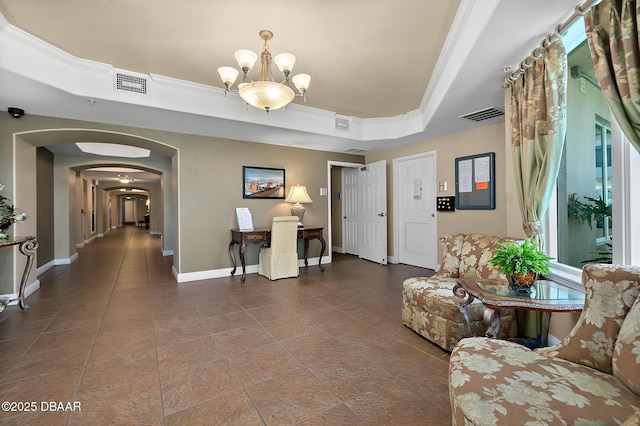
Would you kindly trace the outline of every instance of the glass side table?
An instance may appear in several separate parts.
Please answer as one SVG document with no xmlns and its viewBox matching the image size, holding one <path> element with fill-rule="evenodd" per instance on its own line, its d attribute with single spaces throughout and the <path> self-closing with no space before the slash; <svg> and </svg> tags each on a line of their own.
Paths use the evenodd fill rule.
<svg viewBox="0 0 640 426">
<path fill-rule="evenodd" d="M 528 293 L 523 293 L 509 286 L 507 280 L 479 280 L 459 278 L 453 290 L 455 295 L 460 299 L 459 307 L 465 322 L 467 336 L 471 335 L 470 323 L 466 307 L 477 298 L 485 307 L 483 320 L 487 325 L 486 336 L 494 339 L 500 327 L 500 308 L 524 309 L 542 312 L 542 326 L 540 338 L 542 346 L 548 346 L 548 331 L 551 313 L 556 312 L 574 312 L 583 310 L 585 297 L 584 293 L 561 283 L 548 280 L 537 280 Z"/>
</svg>

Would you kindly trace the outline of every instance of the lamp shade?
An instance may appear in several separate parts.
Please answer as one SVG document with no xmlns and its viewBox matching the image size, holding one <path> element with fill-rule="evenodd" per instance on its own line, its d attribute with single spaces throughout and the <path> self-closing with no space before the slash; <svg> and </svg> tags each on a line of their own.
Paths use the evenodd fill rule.
<svg viewBox="0 0 640 426">
<path fill-rule="evenodd" d="M 293 82 L 296 87 L 300 93 L 305 93 L 308 88 L 310 83 L 311 77 L 310 75 L 306 74 L 296 74 L 292 79 Z"/>
<path fill-rule="evenodd" d="M 253 68 L 254 65 L 258 58 L 256 54 L 252 51 L 245 49 L 241 49 L 236 51 L 234 55 L 237 62 L 240 67 L 244 70 L 246 69 L 245 73 Z"/>
<path fill-rule="evenodd" d="M 290 192 L 288 196 L 285 201 L 289 203 L 312 203 L 312 201 L 308 194 L 305 186 L 296 185 L 291 187 Z"/>
<path fill-rule="evenodd" d="M 279 69 L 283 74 L 288 75 L 293 69 L 296 59 L 295 55 L 288 53 L 281 53 L 275 56 L 274 61 Z"/>
</svg>

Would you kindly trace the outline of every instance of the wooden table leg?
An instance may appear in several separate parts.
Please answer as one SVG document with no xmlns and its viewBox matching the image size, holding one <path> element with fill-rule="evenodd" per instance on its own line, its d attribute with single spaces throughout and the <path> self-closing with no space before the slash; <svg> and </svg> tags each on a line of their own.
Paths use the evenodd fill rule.
<svg viewBox="0 0 640 426">
<path fill-rule="evenodd" d="M 241 260 L 242 272 L 241 283 L 244 284 L 246 278 L 245 259 L 245 255 L 246 243 L 243 241 L 240 246 L 239 252 L 240 262 Z"/>
<path fill-rule="evenodd" d="M 235 242 L 233 241 L 231 241 L 229 245 L 229 252 L 233 262 L 233 268 L 231 272 L 232 277 L 234 275 L 236 271 L 237 265 L 234 248 L 235 246 Z"/>
<path fill-rule="evenodd" d="M 320 240 L 321 244 L 321 248 L 319 260 L 319 268 L 323 273 L 325 269 L 324 267 L 321 263 L 322 259 L 326 246 L 326 244 L 324 239 L 321 234 L 318 239 Z"/>
</svg>

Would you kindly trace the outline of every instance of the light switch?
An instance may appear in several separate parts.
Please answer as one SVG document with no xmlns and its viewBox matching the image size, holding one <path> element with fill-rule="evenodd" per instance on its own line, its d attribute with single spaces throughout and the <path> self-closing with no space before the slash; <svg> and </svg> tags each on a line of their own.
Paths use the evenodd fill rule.
<svg viewBox="0 0 640 426">
<path fill-rule="evenodd" d="M 322 188 L 321 186 L 320 191 L 320 196 L 327 196 L 328 193 L 327 188 Z"/>
<path fill-rule="evenodd" d="M 447 191 L 448 185 L 447 181 L 440 181 L 439 184 L 439 192 L 443 192 Z"/>
</svg>

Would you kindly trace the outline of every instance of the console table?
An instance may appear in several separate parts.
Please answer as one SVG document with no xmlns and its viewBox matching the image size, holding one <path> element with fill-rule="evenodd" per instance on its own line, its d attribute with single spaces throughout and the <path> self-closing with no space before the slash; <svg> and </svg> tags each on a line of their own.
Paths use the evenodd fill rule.
<svg viewBox="0 0 640 426">
<path fill-rule="evenodd" d="M 466 308 L 476 297 L 485 306 L 484 321 L 488 326 L 486 333 L 487 337 L 495 338 L 500 326 L 500 308 L 515 308 L 538 311 L 542 311 L 542 326 L 540 338 L 542 346 L 547 346 L 550 317 L 552 312 L 564 312 L 581 311 L 584 306 L 585 297 L 584 293 L 563 284 L 547 280 L 537 280 L 529 293 L 520 292 L 509 286 L 507 280 L 496 280 L 486 279 L 482 280 L 464 279 L 459 278 L 453 290 L 455 295 L 460 298 L 459 307 L 465 322 L 467 336 L 471 336 L 470 323 Z"/>
<path fill-rule="evenodd" d="M 242 269 L 242 273 L 241 282 L 244 283 L 246 277 L 245 262 L 245 258 L 244 254 L 248 244 L 260 244 L 270 241 L 271 228 L 258 228 L 250 231 L 235 229 L 231 229 L 231 241 L 229 245 L 229 252 L 233 262 L 233 269 L 231 272 L 232 277 L 235 274 L 237 265 L 234 248 L 236 244 L 239 245 L 239 253 Z M 310 240 L 319 240 L 321 244 L 321 248 L 319 260 L 319 268 L 324 273 L 324 267 L 320 264 L 326 247 L 326 243 L 323 237 L 323 227 L 317 227 L 311 228 L 307 227 L 297 229 L 298 238 L 304 240 L 304 260 L 305 266 L 308 266 L 308 249 Z"/>
<path fill-rule="evenodd" d="M 25 311 L 28 309 L 28 305 L 24 302 L 24 293 L 28 278 L 33 262 L 34 253 L 33 251 L 38 248 L 38 243 L 35 236 L 28 236 L 24 237 L 16 237 L 5 240 L 0 240 L 0 247 L 10 247 L 18 245 L 20 252 L 28 258 L 23 272 L 21 282 L 17 299 L 4 299 L 0 300 L 0 313 L 8 304 L 17 300 L 21 309 Z"/>
</svg>

